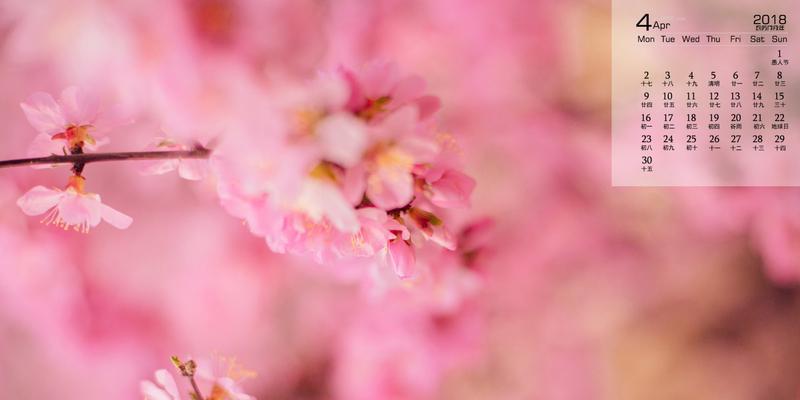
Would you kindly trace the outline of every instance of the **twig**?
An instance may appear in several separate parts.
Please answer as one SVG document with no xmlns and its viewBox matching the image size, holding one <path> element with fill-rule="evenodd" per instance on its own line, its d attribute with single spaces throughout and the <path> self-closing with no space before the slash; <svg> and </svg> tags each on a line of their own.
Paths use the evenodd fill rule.
<svg viewBox="0 0 800 400">
<path fill-rule="evenodd" d="M 204 398 L 195 380 L 193 375 L 189 377 L 190 381 L 198 400 L 204 400 Z"/>
<path fill-rule="evenodd" d="M 196 400 L 205 400 L 194 378 L 197 366 L 195 361 L 190 359 L 184 363 L 176 356 L 171 356 L 170 358 L 174 366 L 180 371 L 181 375 L 189 379 L 193 389 L 195 393 L 191 396 Z"/>
<path fill-rule="evenodd" d="M 58 155 L 53 155 L 44 157 L 4 160 L 0 161 L 0 168 L 6 168 L 24 166 L 48 164 L 86 164 L 94 162 L 138 160 L 169 159 L 203 159 L 208 158 L 211 153 L 210 149 L 199 146 L 191 150 L 170 151 L 117 152 L 105 153 L 93 153 Z"/>
</svg>

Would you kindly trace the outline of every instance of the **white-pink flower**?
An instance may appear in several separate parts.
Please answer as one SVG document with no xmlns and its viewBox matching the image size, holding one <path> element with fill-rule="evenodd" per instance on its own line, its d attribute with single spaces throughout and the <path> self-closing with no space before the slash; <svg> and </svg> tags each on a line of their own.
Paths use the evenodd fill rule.
<svg viewBox="0 0 800 400">
<path fill-rule="evenodd" d="M 72 176 L 66 189 L 62 190 L 54 188 L 50 189 L 40 186 L 34 187 L 17 200 L 17 204 L 25 214 L 32 216 L 46 214 L 41 222 L 47 225 L 53 224 L 66 230 L 71 228 L 80 232 L 87 233 L 89 229 L 98 225 L 102 220 L 119 229 L 126 229 L 132 222 L 132 218 L 102 203 L 100 196 L 94 193 L 88 193 L 84 191 L 84 185 L 85 179 L 79 176 Z"/>
<path fill-rule="evenodd" d="M 66 152 L 75 147 L 93 150 L 109 141 L 104 135 L 111 129 L 126 122 L 118 109 L 101 110 L 95 98 L 82 91 L 77 87 L 72 86 L 63 90 L 59 99 L 55 100 L 49 93 L 36 92 L 20 105 L 28 121 L 39 133 L 29 149 L 29 154 L 33 156 L 43 156 L 61 151 Z"/>
<path fill-rule="evenodd" d="M 425 80 L 416 75 L 403 75 L 395 63 L 382 61 L 367 64 L 358 70 L 340 68 L 341 73 L 346 76 L 351 85 L 351 95 L 348 101 L 348 108 L 360 116 L 368 120 L 379 120 L 387 113 L 408 105 L 413 105 L 418 109 L 421 121 L 426 119 L 437 111 L 440 107 L 440 102 L 437 97 L 425 94 L 426 86 Z"/>
<path fill-rule="evenodd" d="M 420 124 L 418 110 L 413 107 L 404 107 L 393 112 L 379 123 L 373 126 L 371 132 L 378 141 L 364 161 L 366 168 L 366 194 L 374 205 L 387 210 L 398 208 L 408 205 L 413 200 L 415 179 L 413 172 L 415 165 L 432 162 L 440 149 L 434 138 L 428 133 L 429 125 Z"/>
<path fill-rule="evenodd" d="M 425 94 L 425 82 L 419 77 L 401 75 L 393 64 L 369 64 L 357 73 L 343 68 L 333 73 L 322 73 L 307 86 L 292 91 L 277 101 L 280 110 L 269 127 L 278 139 L 241 141 L 248 157 L 232 157 L 233 151 L 216 154 L 212 165 L 218 178 L 218 194 L 228 212 L 245 220 L 252 233 L 264 237 L 272 251 L 310 256 L 322 264 L 357 258 L 370 259 L 404 279 L 416 276 L 416 252 L 426 241 L 449 250 L 455 249 L 456 241 L 441 218 L 443 209 L 468 206 L 475 181 L 458 170 L 459 153 L 452 137 L 437 130 L 432 115 L 439 106 L 438 100 Z"/>
<path fill-rule="evenodd" d="M 237 364 L 235 359 L 225 358 L 220 358 L 214 366 L 210 360 L 202 359 L 196 361 L 196 370 L 192 372 L 193 376 L 204 399 L 211 400 L 255 400 L 255 398 L 245 393 L 238 383 L 242 380 L 254 376 L 253 372 L 242 368 Z M 140 383 L 140 390 L 145 400 L 181 400 L 181 391 L 188 393 L 194 393 L 195 388 L 189 384 L 188 380 L 178 383 L 170 372 L 163 369 L 155 371 L 155 382 L 145 380 Z"/>
<path fill-rule="evenodd" d="M 140 172 L 145 175 L 161 175 L 177 169 L 178 173 L 180 177 L 188 180 L 203 180 L 208 174 L 209 169 L 208 160 L 204 159 L 185 159 L 177 158 L 175 159 L 169 159 L 148 161 L 144 162 L 144 166 Z M 157 137 L 147 146 L 146 150 L 151 151 L 184 151 L 191 150 L 192 147 L 164 137 Z"/>
</svg>

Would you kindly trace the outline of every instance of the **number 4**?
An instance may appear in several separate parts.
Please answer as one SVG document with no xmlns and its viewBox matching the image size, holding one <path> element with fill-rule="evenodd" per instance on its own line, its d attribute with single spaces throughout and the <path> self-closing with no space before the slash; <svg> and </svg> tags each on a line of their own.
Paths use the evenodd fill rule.
<svg viewBox="0 0 800 400">
<path fill-rule="evenodd" d="M 643 15 L 641 19 L 637 22 L 636 27 L 642 27 L 646 28 L 647 31 L 649 31 L 652 25 L 650 24 L 649 19 L 649 13 Z"/>
</svg>

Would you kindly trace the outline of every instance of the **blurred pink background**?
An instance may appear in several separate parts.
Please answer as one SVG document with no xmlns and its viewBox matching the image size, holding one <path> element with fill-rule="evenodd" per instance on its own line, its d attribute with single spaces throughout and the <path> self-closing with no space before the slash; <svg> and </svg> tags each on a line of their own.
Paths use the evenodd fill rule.
<svg viewBox="0 0 800 400">
<path fill-rule="evenodd" d="M 85 235 L 45 226 L 19 212 L 15 200 L 33 185 L 62 186 L 65 170 L 3 169 L 0 177 L 0 399 L 140 399 L 139 383 L 169 365 L 170 354 L 233 358 L 258 375 L 240 384 L 258 399 L 797 399 L 800 368 L 800 260 L 800 192 L 793 189 L 643 189 L 610 187 L 610 5 L 607 1 L 209 0 L 3 0 L 0 4 L 0 113 L 4 122 L 0 159 L 21 158 L 34 134 L 18 105 L 34 91 L 57 93 L 69 84 L 89 87 L 126 106 L 137 121 L 114 133 L 110 151 L 143 149 L 164 124 L 189 124 L 213 133 L 232 122 L 246 129 L 260 96 L 280 97 L 290 85 L 309 79 L 318 70 L 385 59 L 424 77 L 443 105 L 438 122 L 459 140 L 468 172 L 478 181 L 471 209 L 452 216 L 461 227 L 489 218 L 494 222 L 474 263 L 480 286 L 443 307 L 431 307 L 415 290 L 374 297 L 363 286 L 305 258 L 276 254 L 219 206 L 213 181 L 188 182 L 173 175 L 141 176 L 133 163 L 111 163 L 87 167 L 93 190 L 136 221 L 124 232 L 103 224 Z"/>
</svg>

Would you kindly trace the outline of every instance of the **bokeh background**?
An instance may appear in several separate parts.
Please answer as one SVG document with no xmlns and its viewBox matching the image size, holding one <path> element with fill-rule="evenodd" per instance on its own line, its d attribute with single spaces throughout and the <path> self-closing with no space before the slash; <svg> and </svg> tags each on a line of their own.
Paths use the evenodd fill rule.
<svg viewBox="0 0 800 400">
<path fill-rule="evenodd" d="M 480 245 L 480 290 L 446 309 L 428 310 L 405 298 L 377 298 L 365 294 L 362 286 L 306 259 L 270 253 L 265 243 L 219 207 L 212 181 L 187 182 L 174 175 L 142 176 L 130 162 L 87 167 L 92 190 L 136 220 L 126 231 L 100 226 L 85 236 L 44 226 L 20 213 L 14 201 L 33 185 L 62 186 L 64 170 L 0 170 L 0 399 L 138 399 L 140 382 L 168 365 L 169 354 L 234 357 L 258 376 L 242 383 L 250 395 L 266 399 L 797 399 L 800 368 L 800 192 L 793 189 L 704 189 L 616 188 L 610 187 L 610 5 L 608 1 L 304 0 L 1 0 L 0 7 L 0 112 L 3 122 L 0 158 L 21 158 L 34 134 L 18 104 L 37 90 L 55 93 L 72 84 L 90 87 L 127 106 L 137 117 L 136 123 L 113 134 L 109 150 L 142 149 L 164 124 L 194 123 L 199 130 L 218 131 L 231 119 L 246 126 L 251 96 L 278 95 L 287 83 L 308 80 L 317 70 L 391 59 L 406 71 L 420 74 L 444 103 L 439 122 L 460 141 L 468 172 L 478 180 L 472 208 L 458 216 L 464 225 L 489 218 L 494 224 Z"/>
</svg>

